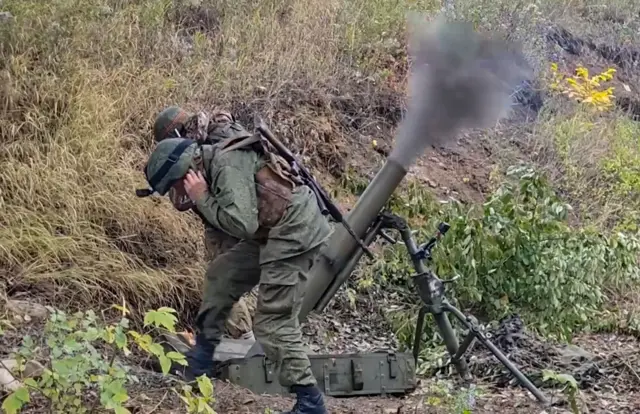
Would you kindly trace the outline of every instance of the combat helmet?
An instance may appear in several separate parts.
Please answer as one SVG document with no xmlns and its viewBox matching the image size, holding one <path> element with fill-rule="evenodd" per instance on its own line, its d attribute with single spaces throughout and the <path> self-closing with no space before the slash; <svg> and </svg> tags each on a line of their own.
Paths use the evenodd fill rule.
<svg viewBox="0 0 640 414">
<path fill-rule="evenodd" d="M 192 115 L 192 114 L 177 106 L 170 106 L 161 111 L 157 116 L 153 126 L 154 141 L 159 142 L 167 138 L 182 136 L 184 136 L 182 129 L 187 121 Z M 175 133 L 178 131 L 179 135 Z"/>
<path fill-rule="evenodd" d="M 176 181 L 184 177 L 192 166 L 192 162 L 198 145 L 195 141 L 183 138 L 166 138 L 159 142 L 151 154 L 145 167 L 144 172 L 150 189 L 146 191 L 146 195 L 156 192 L 163 196 L 167 193 Z"/>
</svg>

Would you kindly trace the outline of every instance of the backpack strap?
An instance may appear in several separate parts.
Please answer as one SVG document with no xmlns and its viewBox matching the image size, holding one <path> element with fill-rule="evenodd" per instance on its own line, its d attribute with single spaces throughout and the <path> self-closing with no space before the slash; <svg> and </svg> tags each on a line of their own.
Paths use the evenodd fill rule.
<svg viewBox="0 0 640 414">
<path fill-rule="evenodd" d="M 217 155 L 221 155 L 227 152 L 240 148 L 246 147 L 251 145 L 261 140 L 259 135 L 255 134 L 244 138 L 239 139 L 234 137 L 221 142 L 217 147 L 219 148 Z"/>
</svg>

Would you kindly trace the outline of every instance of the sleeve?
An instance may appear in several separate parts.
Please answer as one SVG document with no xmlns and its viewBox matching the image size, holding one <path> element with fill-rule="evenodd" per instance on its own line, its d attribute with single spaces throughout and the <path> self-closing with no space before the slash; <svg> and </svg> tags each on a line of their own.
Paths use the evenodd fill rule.
<svg viewBox="0 0 640 414">
<path fill-rule="evenodd" d="M 224 166 L 219 169 L 215 177 L 212 177 L 210 192 L 196 202 L 196 206 L 203 216 L 214 226 L 241 239 L 254 234 L 258 229 L 257 201 L 256 197 L 254 177 L 251 171 L 231 166 Z"/>
</svg>

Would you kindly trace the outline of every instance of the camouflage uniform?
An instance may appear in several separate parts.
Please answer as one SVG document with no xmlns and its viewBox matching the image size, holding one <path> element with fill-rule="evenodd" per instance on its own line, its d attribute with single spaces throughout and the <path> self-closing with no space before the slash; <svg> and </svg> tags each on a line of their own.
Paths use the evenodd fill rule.
<svg viewBox="0 0 640 414">
<path fill-rule="evenodd" d="M 172 138 L 180 136 L 191 139 L 201 144 L 210 144 L 233 137 L 245 137 L 249 135 L 235 120 L 229 112 L 218 110 L 212 111 L 211 116 L 203 112 L 191 114 L 178 107 L 173 106 L 164 109 L 157 117 L 153 127 L 155 141 L 159 142 L 166 138 Z M 216 272 L 224 272 L 226 268 L 214 260 L 220 255 L 226 252 L 237 243 L 239 239 L 213 227 L 204 219 L 194 204 L 187 198 L 179 200 L 174 187 L 169 190 L 169 197 L 176 208 L 180 211 L 185 211 L 190 209 L 202 219 L 204 226 L 204 241 L 206 253 L 205 259 L 209 264 L 205 276 L 204 290 L 203 294 L 205 298 L 212 295 L 210 280 Z M 257 299 L 257 290 L 254 289 L 241 297 L 233 306 L 225 323 L 224 334 L 233 338 L 253 338 L 252 321 Z M 201 308 L 201 313 L 207 310 Z"/>
<path fill-rule="evenodd" d="M 273 162 L 274 158 L 242 143 L 221 149 L 206 145 L 199 150 L 190 140 L 168 139 L 159 144 L 150 158 L 145 171 L 151 188 L 163 195 L 191 169 L 204 171 L 210 191 L 195 202 L 200 213 L 212 225 L 241 240 L 216 260 L 216 272 L 208 279 L 212 287 L 197 321 L 203 328 L 195 340 L 198 344 L 188 359 L 193 376 L 200 375 L 210 369 L 207 365 L 220 338 L 221 328 L 234 302 L 257 284 L 259 291 L 253 328 L 257 339 L 261 344 L 268 358 L 278 364 L 280 369 L 280 383 L 299 395 L 293 413 L 326 413 L 302 339 L 298 316 L 304 295 L 309 271 L 321 247 L 332 231 L 328 222 L 321 213 L 313 192 L 306 186 L 298 185 Z M 177 161 L 169 168 L 165 167 L 171 153 Z"/>
</svg>

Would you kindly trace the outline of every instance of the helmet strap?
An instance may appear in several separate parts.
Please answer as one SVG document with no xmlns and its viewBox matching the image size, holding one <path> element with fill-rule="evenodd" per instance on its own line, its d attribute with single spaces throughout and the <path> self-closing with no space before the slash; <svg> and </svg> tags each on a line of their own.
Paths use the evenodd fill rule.
<svg viewBox="0 0 640 414">
<path fill-rule="evenodd" d="M 188 147 L 195 143 L 194 141 L 185 139 L 178 144 L 161 167 L 158 170 L 148 181 L 151 188 L 155 191 L 157 185 L 165 176 L 173 166 L 180 158 L 180 157 Z"/>
</svg>

